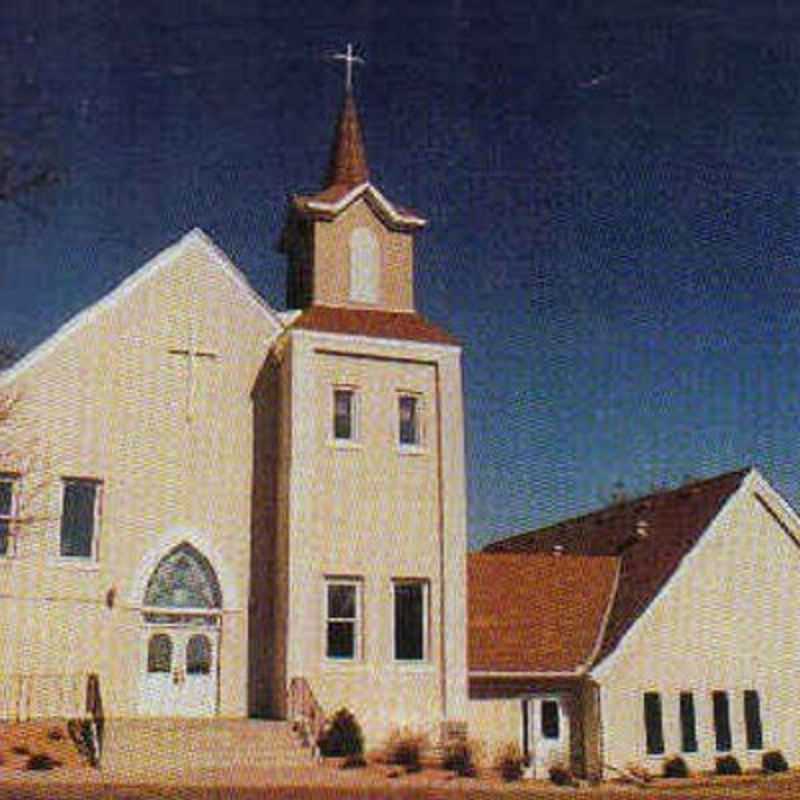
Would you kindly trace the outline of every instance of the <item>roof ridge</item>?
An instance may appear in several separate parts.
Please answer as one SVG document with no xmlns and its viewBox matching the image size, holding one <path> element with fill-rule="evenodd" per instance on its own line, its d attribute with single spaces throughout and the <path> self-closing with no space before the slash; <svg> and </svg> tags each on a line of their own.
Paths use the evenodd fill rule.
<svg viewBox="0 0 800 800">
<path fill-rule="evenodd" d="M 607 514 L 613 513 L 617 514 L 635 506 L 650 501 L 659 500 L 685 492 L 697 489 L 738 477 L 743 478 L 752 471 L 753 467 L 749 466 L 744 468 L 733 470 L 707 478 L 695 479 L 667 489 L 663 489 L 615 502 L 594 510 L 552 523 L 499 539 L 486 545 L 487 549 L 497 544 L 509 544 L 533 535 L 553 531 L 597 518 Z"/>
</svg>

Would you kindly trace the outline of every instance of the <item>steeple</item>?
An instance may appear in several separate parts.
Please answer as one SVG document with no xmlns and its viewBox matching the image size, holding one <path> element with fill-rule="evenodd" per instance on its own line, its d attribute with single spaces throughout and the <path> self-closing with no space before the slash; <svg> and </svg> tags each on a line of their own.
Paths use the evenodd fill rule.
<svg viewBox="0 0 800 800">
<path fill-rule="evenodd" d="M 358 117 L 352 91 L 348 88 L 345 93 L 344 101 L 333 140 L 325 188 L 340 186 L 351 188 L 369 182 L 369 171 Z"/>
</svg>

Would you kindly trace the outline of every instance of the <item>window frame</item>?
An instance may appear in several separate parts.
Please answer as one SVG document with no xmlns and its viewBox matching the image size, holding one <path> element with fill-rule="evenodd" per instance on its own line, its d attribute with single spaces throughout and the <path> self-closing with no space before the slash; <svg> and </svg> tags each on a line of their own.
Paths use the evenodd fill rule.
<svg viewBox="0 0 800 800">
<path fill-rule="evenodd" d="M 348 238 L 348 256 L 349 276 L 348 297 L 349 301 L 366 305 L 377 305 L 380 301 L 381 292 L 382 252 L 381 243 L 378 236 L 370 227 L 362 225 L 352 229 Z"/>
<path fill-rule="evenodd" d="M 104 482 L 100 478 L 81 476 L 62 476 L 61 483 L 60 505 L 58 539 L 58 561 L 67 564 L 89 564 L 99 562 L 99 543 L 103 511 Z M 67 486 L 76 485 L 91 485 L 95 487 L 92 520 L 91 543 L 91 552 L 87 555 L 75 555 L 65 554 L 62 549 L 64 526 L 65 507 L 67 495 Z"/>
<path fill-rule="evenodd" d="M 324 661 L 330 664 L 341 665 L 363 662 L 363 580 L 356 576 L 344 576 L 330 575 L 325 577 L 323 589 L 323 627 L 323 640 L 322 644 Z M 355 591 L 354 618 L 334 617 L 329 616 L 329 589 L 339 586 L 352 587 Z M 338 656 L 329 654 L 329 627 L 331 623 L 347 623 L 353 625 L 353 654 L 349 656 Z"/>
<path fill-rule="evenodd" d="M 664 721 L 661 693 L 656 691 L 645 691 L 643 695 L 643 717 L 645 732 L 645 750 L 648 757 L 660 757 L 665 754 Z"/>
<path fill-rule="evenodd" d="M 426 441 L 426 427 L 424 423 L 425 415 L 425 403 L 423 394 L 412 390 L 398 390 L 396 403 L 397 425 L 395 434 L 397 447 L 401 453 L 419 453 L 425 451 Z M 414 401 L 415 426 L 416 440 L 412 442 L 404 442 L 402 436 L 403 429 L 402 424 L 402 404 L 405 399 L 410 399 Z"/>
<path fill-rule="evenodd" d="M 430 664 L 431 651 L 430 632 L 430 580 L 423 578 L 403 578 L 392 578 L 392 623 L 391 630 L 392 638 L 391 642 L 393 663 L 402 666 L 417 666 Z M 420 586 L 422 591 L 422 653 L 420 658 L 398 658 L 397 649 L 397 601 L 398 597 L 397 588 L 402 586 Z"/>
<path fill-rule="evenodd" d="M 329 418 L 329 440 L 334 446 L 343 448 L 356 447 L 360 444 L 360 415 L 359 410 L 360 402 L 359 398 L 360 392 L 358 387 L 352 384 L 342 384 L 333 384 L 330 395 L 331 411 Z M 337 412 L 336 402 L 338 393 L 350 393 L 350 437 L 338 437 L 336 428 Z"/>
<path fill-rule="evenodd" d="M 4 522 L 7 526 L 7 547 L 5 553 L 0 553 L 0 561 L 14 558 L 17 554 L 17 526 L 19 519 L 19 508 L 21 492 L 21 476 L 14 472 L 0 472 L 0 483 L 6 483 L 10 485 L 10 501 L 8 514 L 0 514 L 0 523 Z"/>
</svg>

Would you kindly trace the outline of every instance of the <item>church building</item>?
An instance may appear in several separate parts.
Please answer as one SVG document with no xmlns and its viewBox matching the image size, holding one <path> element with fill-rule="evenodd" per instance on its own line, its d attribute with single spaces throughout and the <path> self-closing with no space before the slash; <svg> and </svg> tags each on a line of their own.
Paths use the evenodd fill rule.
<svg viewBox="0 0 800 800">
<path fill-rule="evenodd" d="M 194 230 L 161 252 L 100 301 L 86 309 L 0 376 L 0 396 L 9 413 L 0 426 L 0 717 L 70 716 L 82 703 L 88 675 L 96 675 L 107 717 L 289 717 L 314 704 L 326 711 L 350 707 L 373 744 L 402 724 L 425 729 L 433 736 L 463 728 L 467 716 L 465 475 L 459 342 L 415 312 L 413 247 L 426 219 L 392 202 L 371 182 L 353 95 L 348 87 L 336 127 L 328 176 L 319 193 L 291 197 L 279 248 L 288 261 L 288 311 L 277 312 L 252 289 L 237 268 L 202 231 Z"/>
</svg>

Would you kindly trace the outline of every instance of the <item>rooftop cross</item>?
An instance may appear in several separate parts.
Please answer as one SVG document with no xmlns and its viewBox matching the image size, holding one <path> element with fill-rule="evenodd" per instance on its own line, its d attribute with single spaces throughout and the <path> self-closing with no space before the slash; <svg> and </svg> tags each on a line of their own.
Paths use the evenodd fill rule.
<svg viewBox="0 0 800 800">
<path fill-rule="evenodd" d="M 346 66 L 345 77 L 345 86 L 348 93 L 352 88 L 352 70 L 355 63 L 361 64 L 365 63 L 364 59 L 353 54 L 353 48 L 352 44 L 348 43 L 346 52 L 342 53 L 337 53 L 332 56 L 333 60 L 344 61 Z"/>
</svg>

